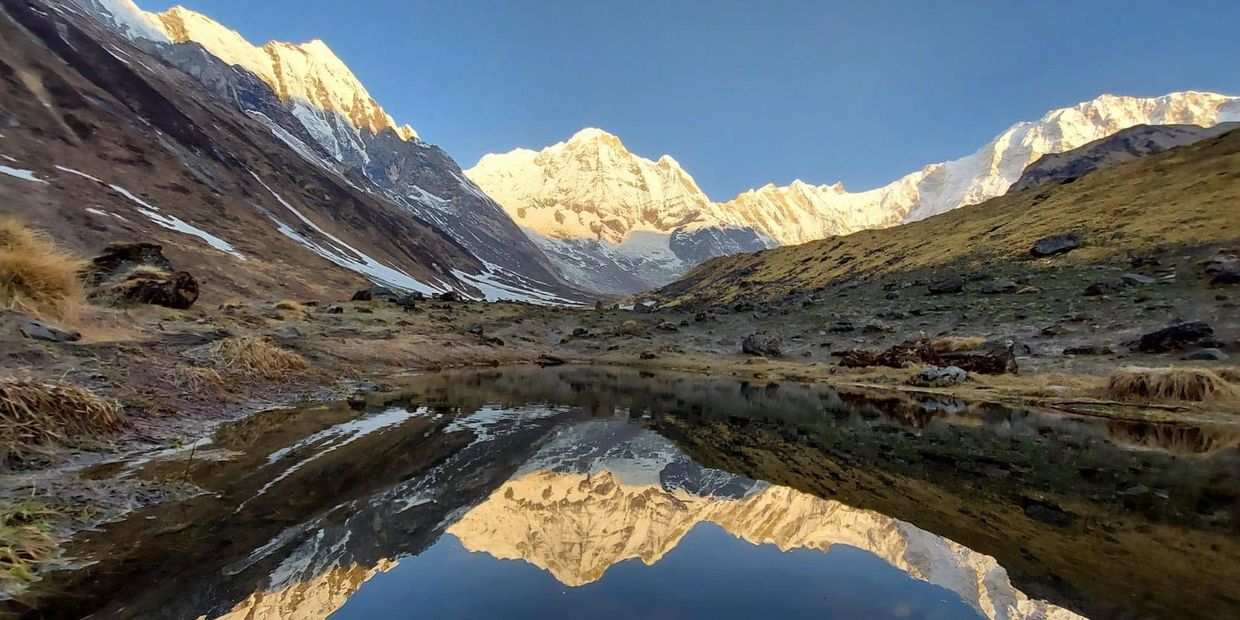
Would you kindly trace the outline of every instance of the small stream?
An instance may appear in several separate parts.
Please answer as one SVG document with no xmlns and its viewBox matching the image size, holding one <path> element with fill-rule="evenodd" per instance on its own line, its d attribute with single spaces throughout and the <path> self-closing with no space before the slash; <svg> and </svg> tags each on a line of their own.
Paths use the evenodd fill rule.
<svg viewBox="0 0 1240 620">
<path fill-rule="evenodd" d="M 67 549 L 79 567 L 50 574 L 13 613 L 34 618 L 755 618 L 1223 618 L 1240 611 L 1240 435 L 1235 428 L 1122 422 L 890 392 L 849 392 L 825 387 L 573 366 L 543 369 L 522 367 L 438 373 L 405 380 L 396 392 L 267 412 L 226 427 L 196 450 L 140 459 L 123 475 L 190 480 L 205 493 L 143 510 L 72 541 Z"/>
</svg>

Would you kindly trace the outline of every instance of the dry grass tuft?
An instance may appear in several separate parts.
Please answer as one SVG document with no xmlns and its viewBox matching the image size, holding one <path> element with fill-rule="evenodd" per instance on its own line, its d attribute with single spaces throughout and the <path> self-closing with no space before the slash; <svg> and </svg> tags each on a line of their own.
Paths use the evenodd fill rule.
<svg viewBox="0 0 1240 620">
<path fill-rule="evenodd" d="M 255 374 L 270 380 L 283 379 L 309 370 L 310 364 L 299 354 L 289 351 L 266 339 L 255 337 L 230 337 L 205 346 L 203 351 L 225 369 L 250 374 Z"/>
<path fill-rule="evenodd" d="M 127 421 L 115 401 L 103 399 L 88 389 L 67 383 L 6 378 L 0 380 L 0 467 L 5 467 L 46 451 L 50 447 L 56 445 L 77 445 L 85 440 L 101 438 L 115 433 L 127 426 Z"/>
<path fill-rule="evenodd" d="M 37 314 L 60 319 L 71 319 L 81 307 L 85 296 L 78 276 L 85 264 L 82 260 L 58 247 L 46 234 L 26 227 L 20 220 L 9 216 L 0 216 L 0 308 L 17 308 Z"/>
<path fill-rule="evenodd" d="M 58 513 L 34 502 L 9 503 L 0 510 L 0 594 L 14 595 L 38 578 L 37 570 L 56 556 L 59 548 L 51 530 L 50 521 Z"/>
<path fill-rule="evenodd" d="M 166 377 L 169 384 L 178 389 L 193 392 L 197 392 L 203 389 L 222 389 L 227 386 L 227 382 L 219 372 L 213 368 L 183 364 L 177 364 L 167 372 Z"/>
<path fill-rule="evenodd" d="M 988 340 L 986 338 L 978 337 L 945 337 L 935 339 L 930 342 L 930 346 L 933 351 L 940 354 L 976 350 L 982 348 Z"/>
<path fill-rule="evenodd" d="M 305 311 L 303 306 L 297 301 L 285 299 L 275 304 L 275 309 L 300 313 L 304 313 Z"/>
<path fill-rule="evenodd" d="M 1225 367 L 1214 369 L 1214 372 L 1219 375 L 1223 379 L 1234 384 L 1240 385 L 1240 368 L 1232 367 Z"/>
<path fill-rule="evenodd" d="M 1240 390 L 1230 384 L 1213 371 L 1203 369 L 1183 368 L 1126 368 L 1115 371 L 1111 376 L 1107 388 L 1108 397 L 1122 401 L 1150 401 L 1171 400 L 1199 402 L 1204 401 L 1225 401 L 1240 398 Z"/>
</svg>

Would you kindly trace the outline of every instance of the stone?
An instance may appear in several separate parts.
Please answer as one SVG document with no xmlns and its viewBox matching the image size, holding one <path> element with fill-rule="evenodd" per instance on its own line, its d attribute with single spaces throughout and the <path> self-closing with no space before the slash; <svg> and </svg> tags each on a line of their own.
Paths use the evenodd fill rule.
<svg viewBox="0 0 1240 620">
<path fill-rule="evenodd" d="M 935 282 L 929 285 L 927 291 L 932 295 L 957 294 L 963 292 L 964 283 L 962 279 L 956 276 L 952 276 Z"/>
<path fill-rule="evenodd" d="M 1093 283 L 1084 288 L 1083 296 L 1099 296 L 1119 292 L 1124 286 L 1123 282 L 1118 278 L 1115 278 Z"/>
<path fill-rule="evenodd" d="M 464 300 L 460 293 L 454 290 L 450 290 L 437 295 L 438 299 L 445 302 L 458 302 Z"/>
<path fill-rule="evenodd" d="M 1035 286 L 1025 286 L 1015 291 L 1015 295 L 1021 295 L 1040 294 L 1044 291 L 1040 288 Z"/>
<path fill-rule="evenodd" d="M 1063 352 L 1066 355 L 1090 356 L 1107 355 L 1111 355 L 1115 352 L 1109 347 L 1104 345 L 1088 344 L 1069 347 L 1065 348 Z"/>
<path fill-rule="evenodd" d="M 1225 361 L 1230 357 L 1219 348 L 1208 347 L 1196 350 L 1191 352 L 1182 358 L 1183 360 L 1200 361 Z"/>
<path fill-rule="evenodd" d="M 1220 272 L 1210 280 L 1209 285 L 1213 287 L 1230 286 L 1234 286 L 1240 283 L 1240 270 L 1229 270 Z"/>
<path fill-rule="evenodd" d="M 19 318 L 18 327 L 21 333 L 28 338 L 53 342 L 74 342 L 81 339 L 81 335 L 78 331 L 67 330 L 34 318 L 24 315 Z"/>
<path fill-rule="evenodd" d="M 633 312 L 641 314 L 648 314 L 654 312 L 655 308 L 655 303 L 652 301 L 639 301 L 634 303 Z"/>
<path fill-rule="evenodd" d="M 1156 279 L 1142 274 L 1132 273 L 1127 273 L 1120 276 L 1120 279 L 1123 284 L 1127 286 L 1132 286 L 1147 285 L 1155 283 Z"/>
<path fill-rule="evenodd" d="M 1240 271 L 1240 258 L 1230 255 L 1224 255 L 1203 261 L 1201 264 L 1203 272 L 1207 275 L 1214 275 L 1226 272 L 1231 272 Z"/>
<path fill-rule="evenodd" d="M 378 285 L 356 291 L 350 301 L 370 301 L 374 299 L 383 299 L 394 300 L 400 297 L 396 292 L 389 288 Z"/>
<path fill-rule="evenodd" d="M 851 321 L 847 319 L 841 319 L 834 322 L 828 329 L 829 332 L 834 333 L 844 333 L 854 331 L 855 327 Z"/>
<path fill-rule="evenodd" d="M 658 355 L 654 352 L 649 350 L 645 350 L 640 353 L 639 358 L 643 360 L 648 360 L 657 359 Z"/>
<path fill-rule="evenodd" d="M 1076 249 L 1082 246 L 1083 242 L 1080 236 L 1074 233 L 1063 233 L 1042 238 L 1036 241 L 1029 252 L 1036 257 L 1046 257 L 1066 253 Z"/>
<path fill-rule="evenodd" d="M 679 331 L 679 327 L 675 322 L 665 321 L 661 322 L 657 325 L 657 329 L 663 331 L 674 332 Z"/>
<path fill-rule="evenodd" d="M 343 306 L 335 305 L 331 305 L 326 308 L 325 311 L 328 314 L 343 314 L 344 310 Z"/>
<path fill-rule="evenodd" d="M 571 335 L 574 337 L 584 337 L 589 335 L 589 330 L 583 327 L 577 327 L 572 330 Z"/>
<path fill-rule="evenodd" d="M 537 358 L 536 363 L 540 366 L 558 366 L 563 365 L 567 362 L 562 358 L 547 354 L 542 354 Z"/>
<path fill-rule="evenodd" d="M 282 341 L 291 341 L 301 338 L 303 335 L 300 329 L 292 325 L 286 325 L 277 330 L 274 334 L 275 338 Z"/>
<path fill-rule="evenodd" d="M 1021 288 L 1016 282 L 1008 281 L 991 281 L 983 285 L 981 292 L 988 295 L 1001 294 L 1009 294 L 1017 292 Z"/>
<path fill-rule="evenodd" d="M 694 314 L 694 322 L 705 322 L 711 318 L 705 311 L 700 311 Z"/>
<path fill-rule="evenodd" d="M 102 254 L 93 259 L 87 273 L 86 282 L 88 286 L 98 286 L 107 280 L 123 276 L 143 265 L 156 271 L 169 272 L 175 271 L 173 264 L 162 254 L 162 246 L 153 243 L 139 242 L 137 243 L 118 243 L 107 245 Z"/>
<path fill-rule="evenodd" d="M 186 271 L 166 272 L 147 269 L 135 269 L 127 275 L 123 281 L 113 287 L 124 299 L 135 302 L 162 306 L 177 309 L 189 309 L 199 297 L 199 287 L 195 278 Z"/>
<path fill-rule="evenodd" d="M 940 366 L 931 365 L 922 369 L 915 378 L 914 383 L 918 385 L 940 387 L 946 387 L 960 384 L 966 381 L 968 376 L 966 371 L 958 367 L 954 366 L 938 367 Z"/>
<path fill-rule="evenodd" d="M 479 323 L 474 323 L 469 326 L 467 332 L 472 335 L 481 336 L 485 331 L 483 326 Z"/>
<path fill-rule="evenodd" d="M 764 330 L 750 334 L 743 339 L 742 344 L 742 351 L 750 355 L 779 357 L 782 353 L 782 338 L 777 334 Z"/>
<path fill-rule="evenodd" d="M 1206 323 L 1199 321 L 1182 322 L 1142 335 L 1137 344 L 1138 351 L 1149 353 L 1163 353 L 1182 350 L 1201 344 L 1205 341 L 1213 341 L 1214 330 Z"/>
</svg>

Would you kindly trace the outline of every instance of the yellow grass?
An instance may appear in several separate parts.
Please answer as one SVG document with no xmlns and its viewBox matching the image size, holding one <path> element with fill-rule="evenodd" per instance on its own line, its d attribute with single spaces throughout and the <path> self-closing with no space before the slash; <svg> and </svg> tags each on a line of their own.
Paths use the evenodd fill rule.
<svg viewBox="0 0 1240 620">
<path fill-rule="evenodd" d="M 1118 369 L 1110 377 L 1106 391 L 1110 398 L 1122 401 L 1154 401 L 1167 400 L 1190 401 L 1228 401 L 1240 398 L 1240 391 L 1211 370 L 1187 368 L 1133 368 Z"/>
<path fill-rule="evenodd" d="M 197 392 L 205 388 L 218 389 L 226 386 L 226 382 L 217 370 L 212 368 L 182 364 L 178 364 L 169 370 L 166 376 L 169 383 L 179 389 Z"/>
<path fill-rule="evenodd" d="M 255 374 L 267 379 L 281 379 L 307 371 L 311 365 L 299 354 L 282 348 L 276 344 L 265 339 L 256 337 L 229 337 L 205 346 L 203 350 L 214 362 L 228 370 L 249 374 Z"/>
<path fill-rule="evenodd" d="M 72 319 L 83 304 L 84 296 L 78 275 L 84 265 L 83 261 L 58 247 L 46 234 L 26 227 L 21 221 L 9 216 L 0 216 L 0 307 L 20 309 L 44 316 L 60 319 Z"/>
<path fill-rule="evenodd" d="M 275 309 L 301 313 L 304 312 L 304 308 L 300 303 L 293 300 L 289 300 L 285 299 L 275 304 Z"/>
<path fill-rule="evenodd" d="M 848 278 L 872 278 L 890 273 L 946 267 L 969 269 L 1000 261 L 1031 260 L 1029 249 L 1038 238 L 1073 231 L 1083 238 L 1085 246 L 1066 255 L 1034 261 L 1046 265 L 1080 264 L 1122 257 L 1128 250 L 1144 250 L 1157 245 L 1234 245 L 1240 241 L 1240 219 L 1235 216 L 1240 199 L 1240 130 L 1188 146 L 1094 172 L 1070 184 L 1036 188 L 1009 194 L 909 224 L 750 253 L 716 258 L 697 266 L 678 281 L 660 290 L 658 296 L 672 304 L 725 303 L 740 297 L 780 298 L 793 290 L 805 292 Z"/>
<path fill-rule="evenodd" d="M 51 531 L 49 519 L 55 516 L 54 512 L 34 502 L 9 503 L 0 510 L 0 593 L 13 594 L 19 592 L 29 583 L 36 580 L 39 567 L 52 559 L 58 551 L 57 542 Z"/>
<path fill-rule="evenodd" d="M 940 354 L 976 350 L 981 348 L 987 342 L 987 338 L 977 337 L 945 337 L 935 339 L 930 342 L 930 346 L 933 351 Z"/>
<path fill-rule="evenodd" d="M 118 432 L 128 424 L 117 403 L 100 397 L 86 388 L 62 382 L 4 378 L 0 382 L 0 468 L 19 463 L 56 445 L 75 445 L 85 440 L 99 438 Z"/>
<path fill-rule="evenodd" d="M 1215 373 L 1228 382 L 1235 384 L 1240 384 L 1240 368 L 1232 367 L 1225 367 L 1214 369 Z"/>
</svg>

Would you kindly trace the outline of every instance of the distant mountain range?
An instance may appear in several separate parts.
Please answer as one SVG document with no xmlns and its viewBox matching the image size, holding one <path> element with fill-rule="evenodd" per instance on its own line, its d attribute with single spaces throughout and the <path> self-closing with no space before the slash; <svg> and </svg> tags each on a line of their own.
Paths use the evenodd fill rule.
<svg viewBox="0 0 1240 620">
<path fill-rule="evenodd" d="M 1188 124 L 1206 127 L 1240 119 L 1240 98 L 1212 93 L 1189 91 L 1149 99 L 1106 95 L 1071 107 L 1051 111 L 1037 121 L 1016 123 L 971 155 L 949 162 L 932 164 L 878 189 L 849 193 L 841 184 L 815 186 L 798 180 L 787 186 L 765 185 L 723 202 L 712 202 L 672 157 L 664 155 L 655 162 L 630 153 L 617 137 L 597 129 L 584 129 L 569 140 L 538 151 L 523 149 L 485 156 L 465 173 L 498 202 L 529 233 L 568 276 L 582 286 L 598 288 L 599 283 L 631 281 L 622 290 L 630 292 L 669 282 L 709 256 L 804 242 L 915 221 L 1004 194 L 1039 157 L 1073 149 L 1136 125 Z"/>
</svg>

